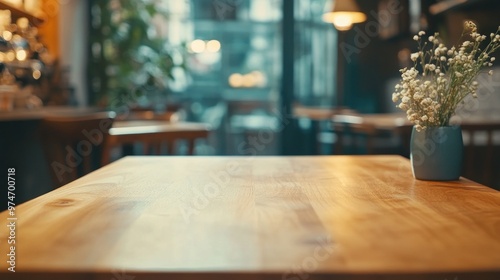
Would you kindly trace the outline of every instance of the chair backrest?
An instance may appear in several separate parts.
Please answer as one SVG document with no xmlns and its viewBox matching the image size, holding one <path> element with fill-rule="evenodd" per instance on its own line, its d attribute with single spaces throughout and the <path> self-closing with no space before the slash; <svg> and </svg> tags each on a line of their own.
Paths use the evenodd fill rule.
<svg viewBox="0 0 500 280">
<path fill-rule="evenodd" d="M 102 158 L 102 150 L 115 116 L 113 112 L 100 112 L 82 115 L 59 115 L 47 116 L 42 120 L 40 128 L 40 135 L 55 189 L 56 188 L 66 184 L 100 167 Z"/>
<path fill-rule="evenodd" d="M 373 138 L 376 136 L 377 132 L 373 124 L 364 122 L 363 117 L 354 111 L 345 110 L 335 114 L 332 117 L 331 129 L 336 136 L 334 147 L 334 154 L 373 154 L 374 150 L 373 143 Z"/>
<path fill-rule="evenodd" d="M 121 116 L 117 117 L 117 120 L 154 120 L 163 121 L 174 122 L 179 121 L 180 115 L 178 112 L 170 112 L 172 111 L 165 112 L 161 112 L 149 111 L 143 110 L 145 111 L 133 111 L 123 116 Z"/>
<path fill-rule="evenodd" d="M 500 189 L 500 175 L 498 171 L 500 168 L 500 123 L 484 123 L 480 124 L 461 124 L 464 140 L 464 166 L 462 174 L 463 176 L 493 188 Z"/>
</svg>

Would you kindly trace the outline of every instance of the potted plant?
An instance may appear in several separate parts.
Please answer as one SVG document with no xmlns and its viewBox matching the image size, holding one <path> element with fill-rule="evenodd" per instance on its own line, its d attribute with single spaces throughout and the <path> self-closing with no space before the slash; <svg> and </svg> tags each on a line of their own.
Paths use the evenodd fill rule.
<svg viewBox="0 0 500 280">
<path fill-rule="evenodd" d="M 414 125 L 411 138 L 410 157 L 414 175 L 417 179 L 432 180 L 457 180 L 460 176 L 463 150 L 462 133 L 459 125 L 451 125 L 450 120 L 455 113 L 458 106 L 469 96 L 476 98 L 479 85 L 476 79 L 478 75 L 486 67 L 491 67 L 496 58 L 491 56 L 500 46 L 500 40 L 499 29 L 488 36 L 479 34 L 476 25 L 470 21 L 465 21 L 463 35 L 463 42 L 457 47 L 447 48 L 442 42 L 438 33 L 426 38 L 423 30 L 412 38 L 418 42 L 419 47 L 417 52 L 411 54 L 411 59 L 414 63 L 413 67 L 401 69 L 401 80 L 396 86 L 392 98 L 399 108 L 406 111 L 407 117 Z M 491 69 L 488 75 L 492 75 Z"/>
<path fill-rule="evenodd" d="M 166 40 L 157 35 L 152 22 L 153 17 L 160 15 L 166 19 L 167 15 L 157 8 L 154 1 L 118 0 L 110 1 L 91 1 L 91 20 L 90 45 L 89 82 L 91 89 L 91 103 L 107 106 L 114 109 L 140 105 L 138 99 L 146 100 L 149 106 L 153 106 L 164 102 L 168 88 L 168 79 L 173 79 L 172 72 L 174 67 L 184 68 L 183 61 L 175 63 L 173 57 L 174 52 L 178 52 L 182 58 L 182 51 L 167 44 Z"/>
</svg>

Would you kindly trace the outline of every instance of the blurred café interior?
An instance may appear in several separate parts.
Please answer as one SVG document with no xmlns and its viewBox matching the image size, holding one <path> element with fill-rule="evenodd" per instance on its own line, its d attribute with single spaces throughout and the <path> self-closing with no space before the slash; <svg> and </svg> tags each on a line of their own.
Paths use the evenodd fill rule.
<svg viewBox="0 0 500 280">
<path fill-rule="evenodd" d="M 422 29 L 428 34 L 439 32 L 448 45 L 459 43 L 464 21 L 471 20 L 477 24 L 481 35 L 495 32 L 499 25 L 500 1 L 493 0 L 345 0 L 346 9 L 357 12 L 357 17 L 335 17 L 329 14 L 335 1 L 329 0 L 39 0 L 1 0 L 0 5 L 0 171 L 14 166 L 18 174 L 18 202 L 25 201 L 52 190 L 93 170 L 128 155 L 183 155 L 202 156 L 225 155 L 250 156 L 275 155 L 322 155 L 397 154 L 408 157 L 409 125 L 404 114 L 391 100 L 394 86 L 400 79 L 399 69 L 411 65 L 410 54 L 418 48 L 411 37 Z M 480 77 L 479 102 L 462 106 L 458 115 L 475 123 L 463 125 L 465 157 L 463 176 L 493 188 L 500 189 L 500 73 L 495 70 L 493 77 Z"/>
</svg>

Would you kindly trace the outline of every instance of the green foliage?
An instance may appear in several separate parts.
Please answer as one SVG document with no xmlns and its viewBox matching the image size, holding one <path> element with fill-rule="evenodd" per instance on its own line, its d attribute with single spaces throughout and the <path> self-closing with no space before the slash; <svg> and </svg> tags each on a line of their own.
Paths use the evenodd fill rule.
<svg viewBox="0 0 500 280">
<path fill-rule="evenodd" d="M 90 48 L 89 75 L 91 95 L 91 103 L 105 105 L 112 107 L 135 103 L 138 97 L 152 95 L 160 93 L 166 94 L 168 80 L 173 79 L 172 72 L 174 64 L 171 52 L 172 48 L 166 44 L 165 40 L 157 37 L 152 22 L 152 18 L 157 15 L 164 15 L 155 7 L 154 2 L 133 0 L 114 0 L 108 1 L 90 0 L 91 13 L 90 28 Z"/>
</svg>

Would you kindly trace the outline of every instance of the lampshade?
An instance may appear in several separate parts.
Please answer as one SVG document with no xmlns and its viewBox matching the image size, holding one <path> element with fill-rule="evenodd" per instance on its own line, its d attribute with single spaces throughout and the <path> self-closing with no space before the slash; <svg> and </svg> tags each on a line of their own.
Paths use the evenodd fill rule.
<svg viewBox="0 0 500 280">
<path fill-rule="evenodd" d="M 323 14 L 323 21 L 333 23 L 338 30 L 343 31 L 351 29 L 353 24 L 362 22 L 366 20 L 366 15 L 361 12 L 355 0 L 333 0 L 333 7 L 330 12 Z"/>
</svg>

